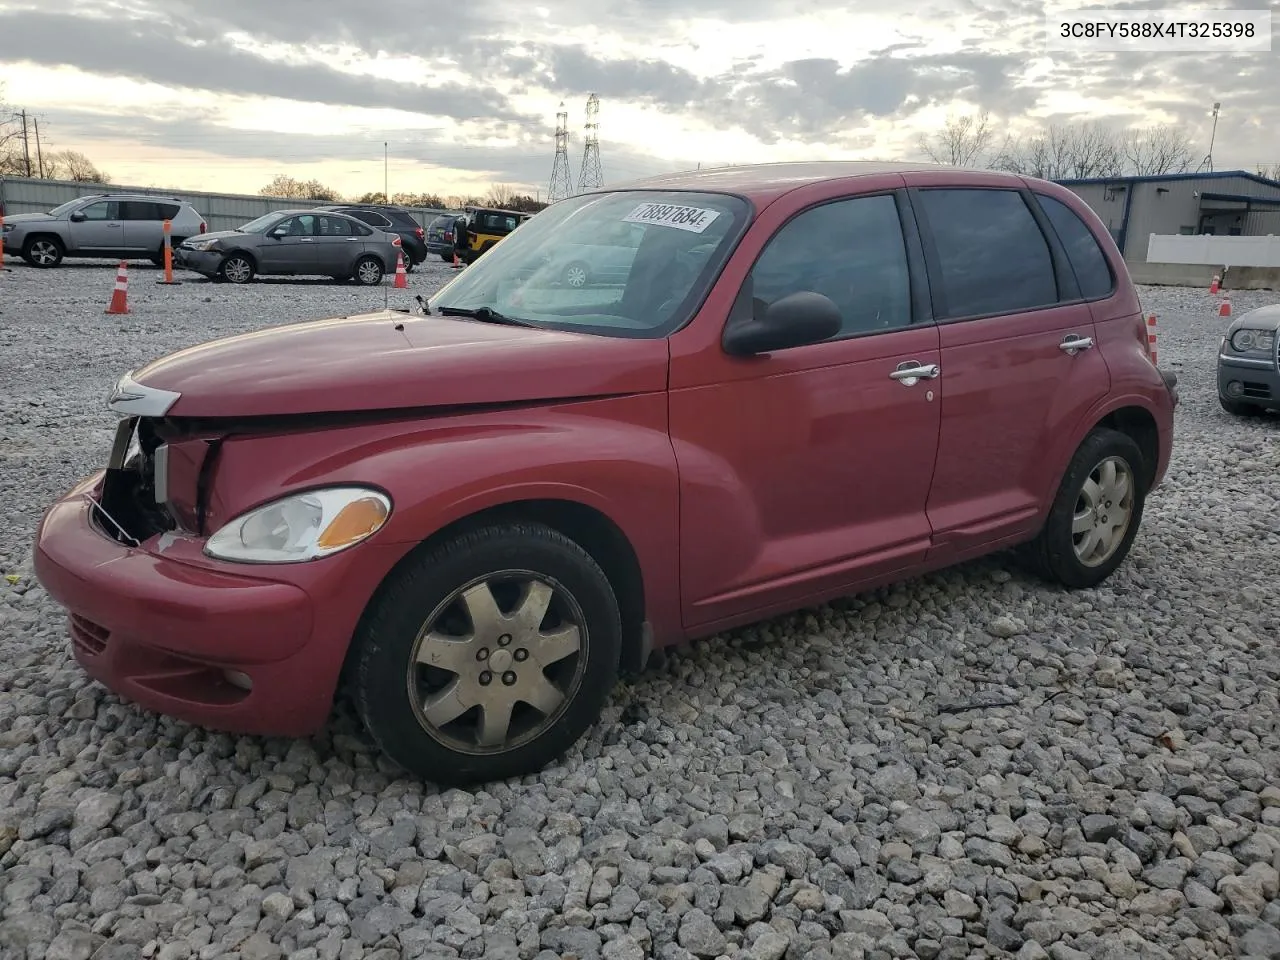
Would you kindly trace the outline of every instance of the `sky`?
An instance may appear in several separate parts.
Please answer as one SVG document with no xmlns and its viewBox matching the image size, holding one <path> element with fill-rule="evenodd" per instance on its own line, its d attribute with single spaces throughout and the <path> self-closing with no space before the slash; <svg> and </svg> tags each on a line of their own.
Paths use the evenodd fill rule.
<svg viewBox="0 0 1280 960">
<path fill-rule="evenodd" d="M 0 0 L 0 97 L 38 118 L 43 148 L 83 150 L 116 184 L 255 193 L 277 174 L 322 181 L 349 196 L 383 189 L 384 171 L 392 193 L 476 194 L 497 182 L 546 198 L 554 155 L 555 115 L 561 102 L 568 114 L 570 173 L 578 184 L 587 96 L 598 94 L 601 164 L 606 184 L 698 166 L 807 159 L 923 159 L 916 137 L 952 117 L 987 109 L 1002 133 L 1026 133 L 1049 122 L 1102 119 L 1123 126 L 1173 122 L 1187 128 L 1200 155 L 1208 150 L 1213 100 L 1223 101 L 1213 153 L 1216 170 L 1280 162 L 1280 42 L 1271 53 L 1050 53 L 1044 15 L 1087 5 L 1009 0 L 746 0 L 576 0 L 431 4 L 402 0 L 363 4 L 342 0 L 68 0 Z M 1280 0 L 1212 0 L 1211 9 L 1269 9 L 1279 23 Z M 1177 9 L 1177 3 L 1111 0 L 1086 6 L 1103 9 Z"/>
</svg>

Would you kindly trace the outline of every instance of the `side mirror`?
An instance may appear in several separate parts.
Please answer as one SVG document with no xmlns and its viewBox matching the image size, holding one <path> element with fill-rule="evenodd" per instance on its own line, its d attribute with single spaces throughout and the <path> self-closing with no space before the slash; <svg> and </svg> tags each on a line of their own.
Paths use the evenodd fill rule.
<svg viewBox="0 0 1280 960">
<path fill-rule="evenodd" d="M 270 231 L 269 236 L 275 239 L 281 239 L 287 235 L 288 231 L 286 227 L 276 227 Z"/>
<path fill-rule="evenodd" d="M 78 223 L 86 221 L 87 217 L 83 212 L 78 211 L 73 213 L 69 216 L 69 220 L 72 222 Z"/>
<path fill-rule="evenodd" d="M 841 330 L 843 319 L 839 309 L 831 299 L 817 292 L 799 291 L 783 297 L 768 306 L 762 313 L 730 326 L 724 333 L 722 344 L 728 354 L 742 356 L 764 353 L 821 342 L 837 334 Z"/>
</svg>

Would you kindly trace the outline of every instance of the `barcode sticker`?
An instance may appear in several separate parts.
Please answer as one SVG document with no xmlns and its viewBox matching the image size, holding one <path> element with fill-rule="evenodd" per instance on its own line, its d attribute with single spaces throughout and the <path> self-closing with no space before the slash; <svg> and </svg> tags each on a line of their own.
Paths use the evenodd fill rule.
<svg viewBox="0 0 1280 960">
<path fill-rule="evenodd" d="M 700 234 L 719 216 L 719 211 L 694 207 L 650 202 L 642 204 L 623 218 L 623 222 L 642 224 L 658 224 Z"/>
</svg>

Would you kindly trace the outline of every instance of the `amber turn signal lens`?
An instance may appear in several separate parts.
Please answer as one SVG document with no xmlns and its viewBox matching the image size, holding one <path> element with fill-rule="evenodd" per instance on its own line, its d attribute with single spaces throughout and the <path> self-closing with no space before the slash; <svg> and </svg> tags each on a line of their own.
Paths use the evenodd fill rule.
<svg viewBox="0 0 1280 960">
<path fill-rule="evenodd" d="M 382 502 L 372 497 L 365 497 L 347 504 L 326 527 L 317 540 L 317 546 L 326 550 L 342 547 L 356 542 L 376 532 L 386 520 L 388 513 Z"/>
</svg>

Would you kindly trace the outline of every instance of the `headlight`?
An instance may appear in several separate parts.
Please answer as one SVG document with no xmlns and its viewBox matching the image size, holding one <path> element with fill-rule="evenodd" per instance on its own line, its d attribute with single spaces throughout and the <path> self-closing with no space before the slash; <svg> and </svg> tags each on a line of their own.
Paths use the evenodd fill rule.
<svg viewBox="0 0 1280 960">
<path fill-rule="evenodd" d="M 1251 329 L 1239 329 L 1231 336 L 1230 343 L 1233 350 L 1240 353 L 1270 353 L 1274 350 L 1275 342 L 1275 335 L 1274 331 Z"/>
<path fill-rule="evenodd" d="M 180 245 L 188 249 L 199 251 L 206 251 L 214 248 L 218 242 L 217 238 L 207 240 L 189 240 Z"/>
<path fill-rule="evenodd" d="M 373 534 L 383 526 L 391 511 L 390 499 L 378 491 L 361 487 L 335 487 L 309 491 L 284 497 L 254 509 L 229 522 L 210 537 L 204 551 L 207 555 L 229 561 L 253 563 L 285 563 L 312 560 L 330 555 L 355 545 Z"/>
</svg>

